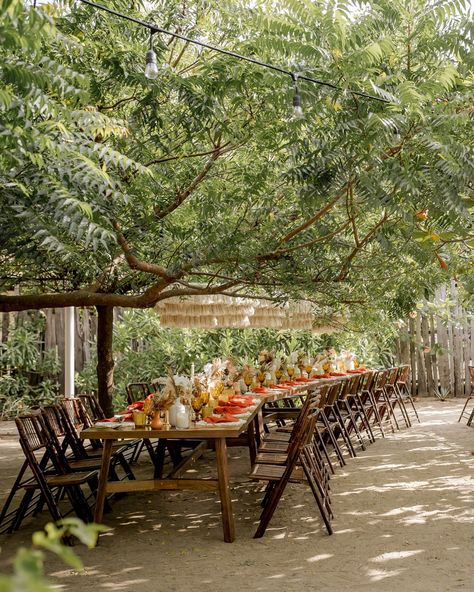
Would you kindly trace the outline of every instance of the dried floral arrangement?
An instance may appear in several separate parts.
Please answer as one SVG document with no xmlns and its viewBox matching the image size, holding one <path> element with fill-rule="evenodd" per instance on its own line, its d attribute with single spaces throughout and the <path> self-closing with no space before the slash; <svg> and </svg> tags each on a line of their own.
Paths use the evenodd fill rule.
<svg viewBox="0 0 474 592">
<path fill-rule="evenodd" d="M 147 415 L 151 415 L 157 411 L 164 411 L 170 408 L 174 401 L 176 397 L 172 393 L 163 391 L 164 392 L 158 392 L 151 395 L 146 399 L 143 406 L 143 410 Z"/>
</svg>

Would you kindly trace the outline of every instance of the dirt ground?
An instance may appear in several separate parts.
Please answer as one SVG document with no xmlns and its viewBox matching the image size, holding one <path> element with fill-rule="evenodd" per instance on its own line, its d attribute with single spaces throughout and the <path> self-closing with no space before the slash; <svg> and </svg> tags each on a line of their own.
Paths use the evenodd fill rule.
<svg viewBox="0 0 474 592">
<path fill-rule="evenodd" d="M 247 477 L 249 466 L 247 450 L 237 448 L 229 450 L 237 540 L 232 544 L 223 543 L 218 501 L 215 494 L 184 492 L 135 493 L 115 502 L 105 521 L 114 530 L 102 536 L 98 547 L 89 551 L 78 546 L 75 551 L 84 559 L 85 571 L 78 573 L 67 568 L 54 558 L 48 560 L 46 570 L 58 590 L 77 592 L 86 590 L 159 592 L 192 592 L 282 591 L 322 590 L 326 592 L 365 591 L 445 592 L 474 589 L 474 429 L 456 422 L 463 402 L 424 400 L 418 403 L 422 423 L 379 440 L 338 471 L 332 482 L 335 534 L 329 537 L 322 526 L 311 494 L 306 486 L 294 484 L 288 489 L 264 537 L 258 541 L 251 538 L 258 522 L 260 491 Z M 0 427 L 0 495 L 4 498 L 22 457 L 11 424 Z M 0 570 L 8 572 L 8 562 L 17 547 L 29 543 L 32 533 L 48 520 L 47 514 L 26 521 L 20 532 L 0 537 Z M 213 472 L 213 453 L 209 452 L 195 467 L 201 475 Z M 148 470 L 144 458 L 141 470 Z"/>
</svg>

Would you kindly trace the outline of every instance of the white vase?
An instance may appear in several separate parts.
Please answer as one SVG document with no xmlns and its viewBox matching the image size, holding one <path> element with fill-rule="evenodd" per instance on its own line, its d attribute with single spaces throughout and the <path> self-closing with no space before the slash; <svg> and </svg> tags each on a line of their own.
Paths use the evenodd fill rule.
<svg viewBox="0 0 474 592">
<path fill-rule="evenodd" d="M 184 405 L 180 403 L 180 408 L 177 412 L 176 417 L 176 427 L 182 429 L 188 429 L 190 426 L 190 421 L 189 412 L 188 408 Z"/>
<path fill-rule="evenodd" d="M 171 426 L 174 427 L 176 426 L 176 422 L 177 414 L 180 409 L 184 405 L 180 402 L 179 398 L 176 398 L 172 406 L 170 407 L 169 412 L 169 421 Z"/>
</svg>

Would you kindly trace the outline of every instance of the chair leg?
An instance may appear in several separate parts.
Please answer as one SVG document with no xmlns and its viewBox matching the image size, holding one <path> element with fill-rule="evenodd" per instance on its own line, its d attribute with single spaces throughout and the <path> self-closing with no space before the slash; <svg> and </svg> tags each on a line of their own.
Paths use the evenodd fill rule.
<svg viewBox="0 0 474 592">
<path fill-rule="evenodd" d="M 334 415 L 338 422 L 341 432 L 341 434 L 351 457 L 356 457 L 357 455 L 353 446 L 352 442 L 348 433 L 343 419 L 341 415 L 337 403 L 333 407 Z"/>
<path fill-rule="evenodd" d="M 401 430 L 394 410 L 394 407 L 391 402 L 389 393 L 384 389 L 383 391 L 383 395 L 388 411 L 389 417 L 393 419 L 397 430 Z"/>
<path fill-rule="evenodd" d="M 354 432 L 358 440 L 362 450 L 366 450 L 365 444 L 360 431 L 358 428 L 354 415 L 349 403 L 346 399 L 341 402 L 347 414 L 347 417 L 349 421 L 349 427 L 348 434 L 351 427 Z"/>
<path fill-rule="evenodd" d="M 12 523 L 7 531 L 10 534 L 19 529 L 20 526 L 24 518 L 29 505 L 34 495 L 35 491 L 34 489 L 29 489 L 25 491 L 16 513 L 15 517 Z"/>
<path fill-rule="evenodd" d="M 375 437 L 368 417 L 366 411 L 359 394 L 357 393 L 354 398 L 359 415 L 363 423 L 364 428 L 367 433 L 369 440 L 371 443 L 375 442 Z"/>
<path fill-rule="evenodd" d="M 332 526 L 331 525 L 327 513 L 327 509 L 323 503 L 321 497 L 321 491 L 312 473 L 311 469 L 308 465 L 307 461 L 303 457 L 302 461 L 302 465 L 309 485 L 312 491 L 314 498 L 316 502 L 321 516 L 323 520 L 329 535 L 333 534 Z"/>
<path fill-rule="evenodd" d="M 464 413 L 469 402 L 471 398 L 469 395 L 466 399 L 465 403 L 462 410 L 458 420 L 458 423 L 461 422 L 462 418 L 464 417 Z M 0 519 L 0 524 L 1 522 L 1 517 Z"/>
<path fill-rule="evenodd" d="M 264 534 L 280 500 L 286 487 L 289 477 L 289 475 L 285 478 L 280 479 L 272 490 L 268 498 L 268 500 L 261 515 L 260 522 L 253 538 L 261 538 Z"/>
<path fill-rule="evenodd" d="M 474 419 L 474 408 L 470 415 L 467 422 L 467 426 L 471 426 Z"/>
<path fill-rule="evenodd" d="M 335 470 L 329 455 L 329 453 L 322 437 L 317 428 L 316 427 L 314 437 L 316 447 L 323 452 L 328 466 L 332 474 L 335 474 Z"/>
<path fill-rule="evenodd" d="M 366 391 L 371 404 L 371 408 L 373 413 L 374 419 L 373 425 L 377 424 L 380 431 L 382 437 L 385 438 L 385 433 L 383 427 L 383 423 L 379 411 L 377 403 L 373 394 L 371 391 Z"/>
<path fill-rule="evenodd" d="M 24 474 L 28 466 L 28 461 L 25 460 L 21 468 L 6 500 L 3 506 L 2 510 L 0 514 L 0 525 L 1 525 L 5 517 L 13 499 L 15 495 L 20 488 L 20 484 Z"/>
<path fill-rule="evenodd" d="M 327 417 L 324 411 L 323 411 L 320 416 L 323 422 L 332 445 L 341 467 L 345 466 L 346 464 L 345 460 L 343 456 L 342 451 L 332 430 Z"/>
</svg>

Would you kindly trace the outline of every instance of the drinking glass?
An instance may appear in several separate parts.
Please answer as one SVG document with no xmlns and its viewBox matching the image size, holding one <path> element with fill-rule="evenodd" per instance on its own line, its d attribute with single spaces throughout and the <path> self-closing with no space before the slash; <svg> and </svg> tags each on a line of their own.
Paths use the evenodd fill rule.
<svg viewBox="0 0 474 592">
<path fill-rule="evenodd" d="M 287 368 L 287 373 L 290 379 L 291 380 L 294 374 L 294 368 L 290 366 L 288 367 Z"/>
<path fill-rule="evenodd" d="M 195 415 L 195 422 L 198 422 L 201 418 L 201 410 L 204 404 L 203 400 L 202 400 L 201 396 L 193 397 L 191 401 L 191 405 L 194 411 Z"/>
<path fill-rule="evenodd" d="M 311 364 L 306 364 L 305 368 L 304 368 L 307 373 L 308 377 L 309 380 L 310 376 L 310 375 L 312 371 L 313 367 Z"/>
<path fill-rule="evenodd" d="M 257 379 L 259 382 L 261 387 L 262 387 L 265 380 L 265 374 L 263 371 L 259 370 L 257 373 Z"/>
<path fill-rule="evenodd" d="M 275 376 L 277 380 L 277 382 L 278 384 L 283 376 L 283 371 L 280 369 L 279 369 L 275 372 Z"/>
<path fill-rule="evenodd" d="M 244 382 L 247 388 L 247 392 L 251 391 L 250 390 L 250 388 L 253 382 L 253 378 L 250 374 L 246 374 L 244 377 Z"/>
</svg>

